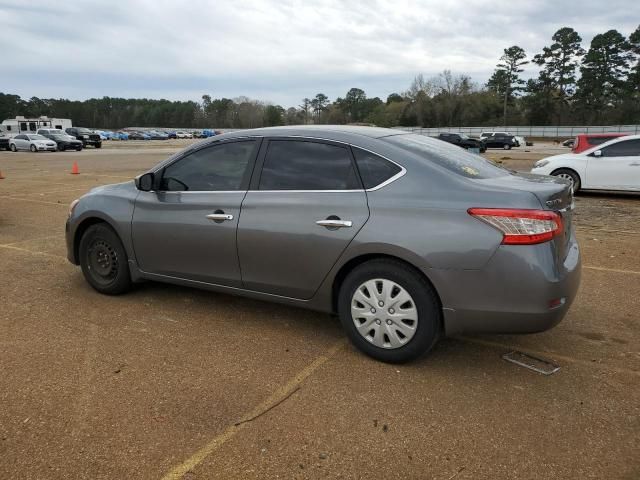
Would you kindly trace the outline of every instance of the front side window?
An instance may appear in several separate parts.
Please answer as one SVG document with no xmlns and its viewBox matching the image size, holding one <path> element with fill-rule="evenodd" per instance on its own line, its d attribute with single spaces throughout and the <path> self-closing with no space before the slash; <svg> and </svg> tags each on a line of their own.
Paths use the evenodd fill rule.
<svg viewBox="0 0 640 480">
<path fill-rule="evenodd" d="M 287 140 L 272 140 L 269 145 L 261 175 L 259 185 L 259 190 L 353 190 L 362 188 L 355 171 L 349 150 L 344 147 L 309 141 Z"/>
<path fill-rule="evenodd" d="M 373 153 L 354 147 L 352 149 L 355 157 L 357 166 L 365 188 L 370 189 L 375 187 L 383 183 L 396 175 L 401 171 L 401 167 Z"/>
<path fill-rule="evenodd" d="M 249 168 L 251 161 L 255 155 L 257 144 L 255 140 L 226 143 L 215 145 L 201 149 L 189 154 L 181 159 L 165 168 L 159 190 L 168 191 L 239 191 L 246 182 Z"/>
<path fill-rule="evenodd" d="M 602 149 L 603 155 L 607 157 L 630 156 L 640 156 L 640 140 L 625 140 L 627 141 L 622 141 L 609 146 Z"/>
</svg>

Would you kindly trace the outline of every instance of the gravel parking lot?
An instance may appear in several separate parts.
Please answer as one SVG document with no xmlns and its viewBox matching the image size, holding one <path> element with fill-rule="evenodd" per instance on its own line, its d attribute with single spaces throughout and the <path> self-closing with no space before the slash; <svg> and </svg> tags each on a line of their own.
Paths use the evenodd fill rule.
<svg viewBox="0 0 640 480">
<path fill-rule="evenodd" d="M 0 478 L 164 478 L 399 478 L 403 479 L 550 478 L 639 479 L 640 473 L 640 195 L 584 194 L 577 197 L 575 221 L 583 253 L 583 284 L 567 318 L 554 330 L 530 336 L 478 336 L 443 340 L 430 356 L 402 367 L 378 363 L 357 352 L 346 341 L 337 320 L 326 315 L 231 296 L 154 283 L 145 283 L 126 296 L 106 297 L 94 292 L 65 257 L 64 226 L 69 202 L 94 186 L 128 180 L 190 142 L 177 140 L 164 142 L 106 142 L 103 149 L 63 153 L 0 153 L 0 238 Z M 528 170 L 535 160 L 567 149 L 545 144 L 511 151 L 489 150 L 487 156 L 517 170 Z M 504 361 L 501 356 L 512 349 L 543 357 L 562 366 L 556 374 L 545 376 Z M 69 175 L 73 161 L 78 161 L 81 175 Z"/>
</svg>

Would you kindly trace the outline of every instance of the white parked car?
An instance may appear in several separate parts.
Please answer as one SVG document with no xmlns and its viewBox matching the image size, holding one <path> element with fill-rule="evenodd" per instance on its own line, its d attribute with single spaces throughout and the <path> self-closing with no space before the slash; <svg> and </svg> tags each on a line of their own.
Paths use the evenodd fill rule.
<svg viewBox="0 0 640 480">
<path fill-rule="evenodd" d="M 592 190 L 640 191 L 640 135 L 632 135 L 617 138 L 591 148 L 580 153 L 571 153 L 558 155 L 539 160 L 530 171 L 535 174 L 554 175 L 568 180 L 573 184 L 574 193 L 581 189 Z"/>
<path fill-rule="evenodd" d="M 176 138 L 189 138 L 189 139 L 193 138 L 193 134 L 192 134 L 188 132 L 180 131 L 176 131 Z"/>
<path fill-rule="evenodd" d="M 44 151 L 57 151 L 57 143 L 41 135 L 35 134 L 19 134 L 9 140 L 9 147 L 13 152 L 17 152 L 19 150 L 30 150 L 31 152 Z"/>
</svg>

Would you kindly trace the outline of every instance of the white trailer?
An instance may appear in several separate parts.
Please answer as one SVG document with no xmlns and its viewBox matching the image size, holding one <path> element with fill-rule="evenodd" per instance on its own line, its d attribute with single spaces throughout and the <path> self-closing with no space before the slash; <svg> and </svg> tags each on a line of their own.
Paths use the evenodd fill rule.
<svg viewBox="0 0 640 480">
<path fill-rule="evenodd" d="M 55 118 L 50 118 L 46 116 L 42 116 L 35 118 L 30 118 L 22 116 L 16 116 L 15 119 L 4 119 L 0 125 L 0 130 L 7 135 L 12 136 L 19 134 L 35 134 L 39 128 L 51 128 L 63 130 L 72 127 L 72 121 L 69 119 Z"/>
</svg>

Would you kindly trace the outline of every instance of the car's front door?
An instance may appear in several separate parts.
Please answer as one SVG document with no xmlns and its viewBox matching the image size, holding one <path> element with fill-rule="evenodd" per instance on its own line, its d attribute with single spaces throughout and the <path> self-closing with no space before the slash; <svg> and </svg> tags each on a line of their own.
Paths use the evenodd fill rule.
<svg viewBox="0 0 640 480">
<path fill-rule="evenodd" d="M 236 233 L 242 200 L 246 193 L 260 141 L 255 138 L 220 142 L 188 153 L 158 172 L 156 191 L 140 192 L 136 200 L 133 218 L 132 234 L 136 260 L 141 270 L 149 273 L 215 284 L 240 287 L 241 279 L 236 244 Z"/>
<path fill-rule="evenodd" d="M 262 166 L 260 175 L 254 174 L 251 187 L 242 203 L 242 212 L 238 228 L 238 250 L 244 287 L 253 290 L 302 299 L 310 299 L 339 257 L 369 217 L 367 198 L 354 164 L 350 147 L 344 144 L 302 139 L 271 139 L 262 149 L 258 166 Z"/>
<path fill-rule="evenodd" d="M 585 188 L 597 188 L 617 190 L 640 190 L 640 139 L 631 139 L 617 142 L 601 149 L 601 156 L 597 157 L 592 154 L 589 158 L 587 166 L 587 176 L 585 184 Z"/>
<path fill-rule="evenodd" d="M 28 150 L 30 145 L 29 146 L 29 141 L 27 136 L 23 134 L 19 135 L 18 135 L 14 138 L 14 142 L 18 150 Z"/>
</svg>

